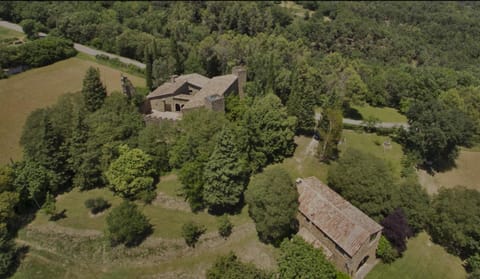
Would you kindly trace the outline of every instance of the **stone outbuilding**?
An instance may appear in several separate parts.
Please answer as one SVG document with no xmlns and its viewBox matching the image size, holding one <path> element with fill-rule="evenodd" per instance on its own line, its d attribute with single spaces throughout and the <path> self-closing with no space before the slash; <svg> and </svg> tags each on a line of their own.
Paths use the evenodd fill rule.
<svg viewBox="0 0 480 279">
<path fill-rule="evenodd" d="M 328 260 L 335 264 L 338 269 L 354 278 L 362 278 L 373 266 L 375 262 L 375 254 L 381 234 L 382 226 L 381 226 L 315 177 L 311 177 L 303 179 L 298 178 L 296 184 L 299 195 L 299 210 L 298 214 L 299 228 L 299 235 L 314 247 L 322 249 Z"/>
</svg>

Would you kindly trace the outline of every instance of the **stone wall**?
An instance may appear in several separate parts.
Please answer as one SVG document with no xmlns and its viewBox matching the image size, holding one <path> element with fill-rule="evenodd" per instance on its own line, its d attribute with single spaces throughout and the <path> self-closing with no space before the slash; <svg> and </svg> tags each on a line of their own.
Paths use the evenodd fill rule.
<svg viewBox="0 0 480 279">
<path fill-rule="evenodd" d="M 357 253 L 352 258 L 339 246 L 318 228 L 306 218 L 303 214 L 299 213 L 297 217 L 300 228 L 305 228 L 322 243 L 322 245 L 330 251 L 331 255 L 329 259 L 338 269 L 354 278 L 360 263 L 365 257 L 369 256 L 367 263 L 373 263 L 375 260 L 375 254 L 381 234 L 379 231 L 373 240 L 361 247 Z M 324 254 L 329 254 L 328 252 Z"/>
</svg>

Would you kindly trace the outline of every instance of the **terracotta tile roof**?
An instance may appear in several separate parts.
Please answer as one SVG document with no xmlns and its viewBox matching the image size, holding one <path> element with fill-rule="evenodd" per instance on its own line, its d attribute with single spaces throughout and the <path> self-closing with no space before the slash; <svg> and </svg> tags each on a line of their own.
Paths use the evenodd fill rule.
<svg viewBox="0 0 480 279">
<path fill-rule="evenodd" d="M 299 211 L 304 215 L 351 257 L 359 250 L 364 243 L 369 241 L 372 234 L 380 231 L 382 227 L 357 208 L 344 199 L 338 194 L 315 177 L 310 177 L 297 182 L 297 187 L 299 194 Z"/>
<path fill-rule="evenodd" d="M 184 109 L 189 109 L 203 106 L 205 98 L 212 95 L 216 95 L 223 96 L 228 89 L 237 79 L 237 75 L 228 74 L 230 75 L 226 75 L 214 77 L 199 91 L 195 94 L 191 101 L 187 102 L 184 107 Z"/>
</svg>

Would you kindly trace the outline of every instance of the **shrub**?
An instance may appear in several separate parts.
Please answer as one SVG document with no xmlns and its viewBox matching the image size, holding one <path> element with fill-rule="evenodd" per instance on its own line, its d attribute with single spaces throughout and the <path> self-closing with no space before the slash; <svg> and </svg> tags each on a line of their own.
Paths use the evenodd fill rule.
<svg viewBox="0 0 480 279">
<path fill-rule="evenodd" d="M 157 195 L 156 191 L 152 190 L 146 190 L 139 192 L 136 196 L 136 198 L 140 200 L 146 204 L 151 204 L 155 199 Z"/>
<path fill-rule="evenodd" d="M 224 215 L 219 218 L 219 227 L 218 229 L 219 233 L 222 237 L 226 238 L 232 233 L 233 225 L 230 221 L 227 215 Z"/>
<path fill-rule="evenodd" d="M 89 199 L 85 201 L 85 207 L 89 209 L 91 209 L 90 210 L 92 214 L 96 214 L 103 211 L 111 206 L 109 202 L 100 197 L 97 198 L 93 199 Z"/>
<path fill-rule="evenodd" d="M 122 243 L 128 246 L 138 245 L 151 231 L 151 226 L 147 218 L 143 213 L 139 211 L 134 203 L 127 201 L 125 201 L 117 207 L 114 208 L 106 218 L 107 226 L 106 235 L 112 246 Z"/>
<path fill-rule="evenodd" d="M 379 241 L 379 243 L 376 252 L 376 256 L 380 258 L 381 258 L 384 263 L 390 263 L 394 261 L 399 255 L 396 249 L 394 249 L 388 240 L 382 235 Z"/>
<path fill-rule="evenodd" d="M 195 247 L 195 245 L 198 241 L 200 237 L 206 230 L 205 226 L 196 223 L 192 221 L 185 223 L 182 227 L 182 235 L 184 238 L 188 246 L 193 247 Z"/>
<path fill-rule="evenodd" d="M 259 269 L 251 263 L 242 263 L 232 251 L 227 255 L 218 257 L 211 268 L 207 270 L 206 278 L 209 279 L 235 278 L 256 279 L 263 279 L 272 278 L 271 274 Z"/>
</svg>

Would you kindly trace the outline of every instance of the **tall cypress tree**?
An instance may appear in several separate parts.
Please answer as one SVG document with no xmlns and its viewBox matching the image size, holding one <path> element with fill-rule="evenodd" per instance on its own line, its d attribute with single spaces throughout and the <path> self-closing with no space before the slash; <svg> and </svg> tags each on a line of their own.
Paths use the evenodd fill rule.
<svg viewBox="0 0 480 279">
<path fill-rule="evenodd" d="M 100 74 L 99 70 L 90 66 L 86 73 L 85 77 L 83 81 L 82 93 L 85 99 L 85 105 L 87 109 L 91 112 L 95 111 L 101 107 L 107 95 L 106 88 L 102 83 L 100 79 Z"/>
<path fill-rule="evenodd" d="M 205 166 L 205 173 L 204 171 L 205 182 L 203 194 L 204 199 L 209 208 L 215 210 L 219 210 L 227 209 L 234 206 L 239 203 L 242 194 L 244 190 L 246 163 L 242 159 L 242 155 L 236 145 L 236 138 L 233 130 L 225 126 L 218 137 L 214 151 Z"/>
<path fill-rule="evenodd" d="M 146 66 L 145 74 L 146 76 L 146 84 L 148 89 L 151 90 L 153 89 L 152 73 L 153 57 L 152 51 L 151 49 L 147 47 L 144 52 L 144 58 Z"/>
</svg>

